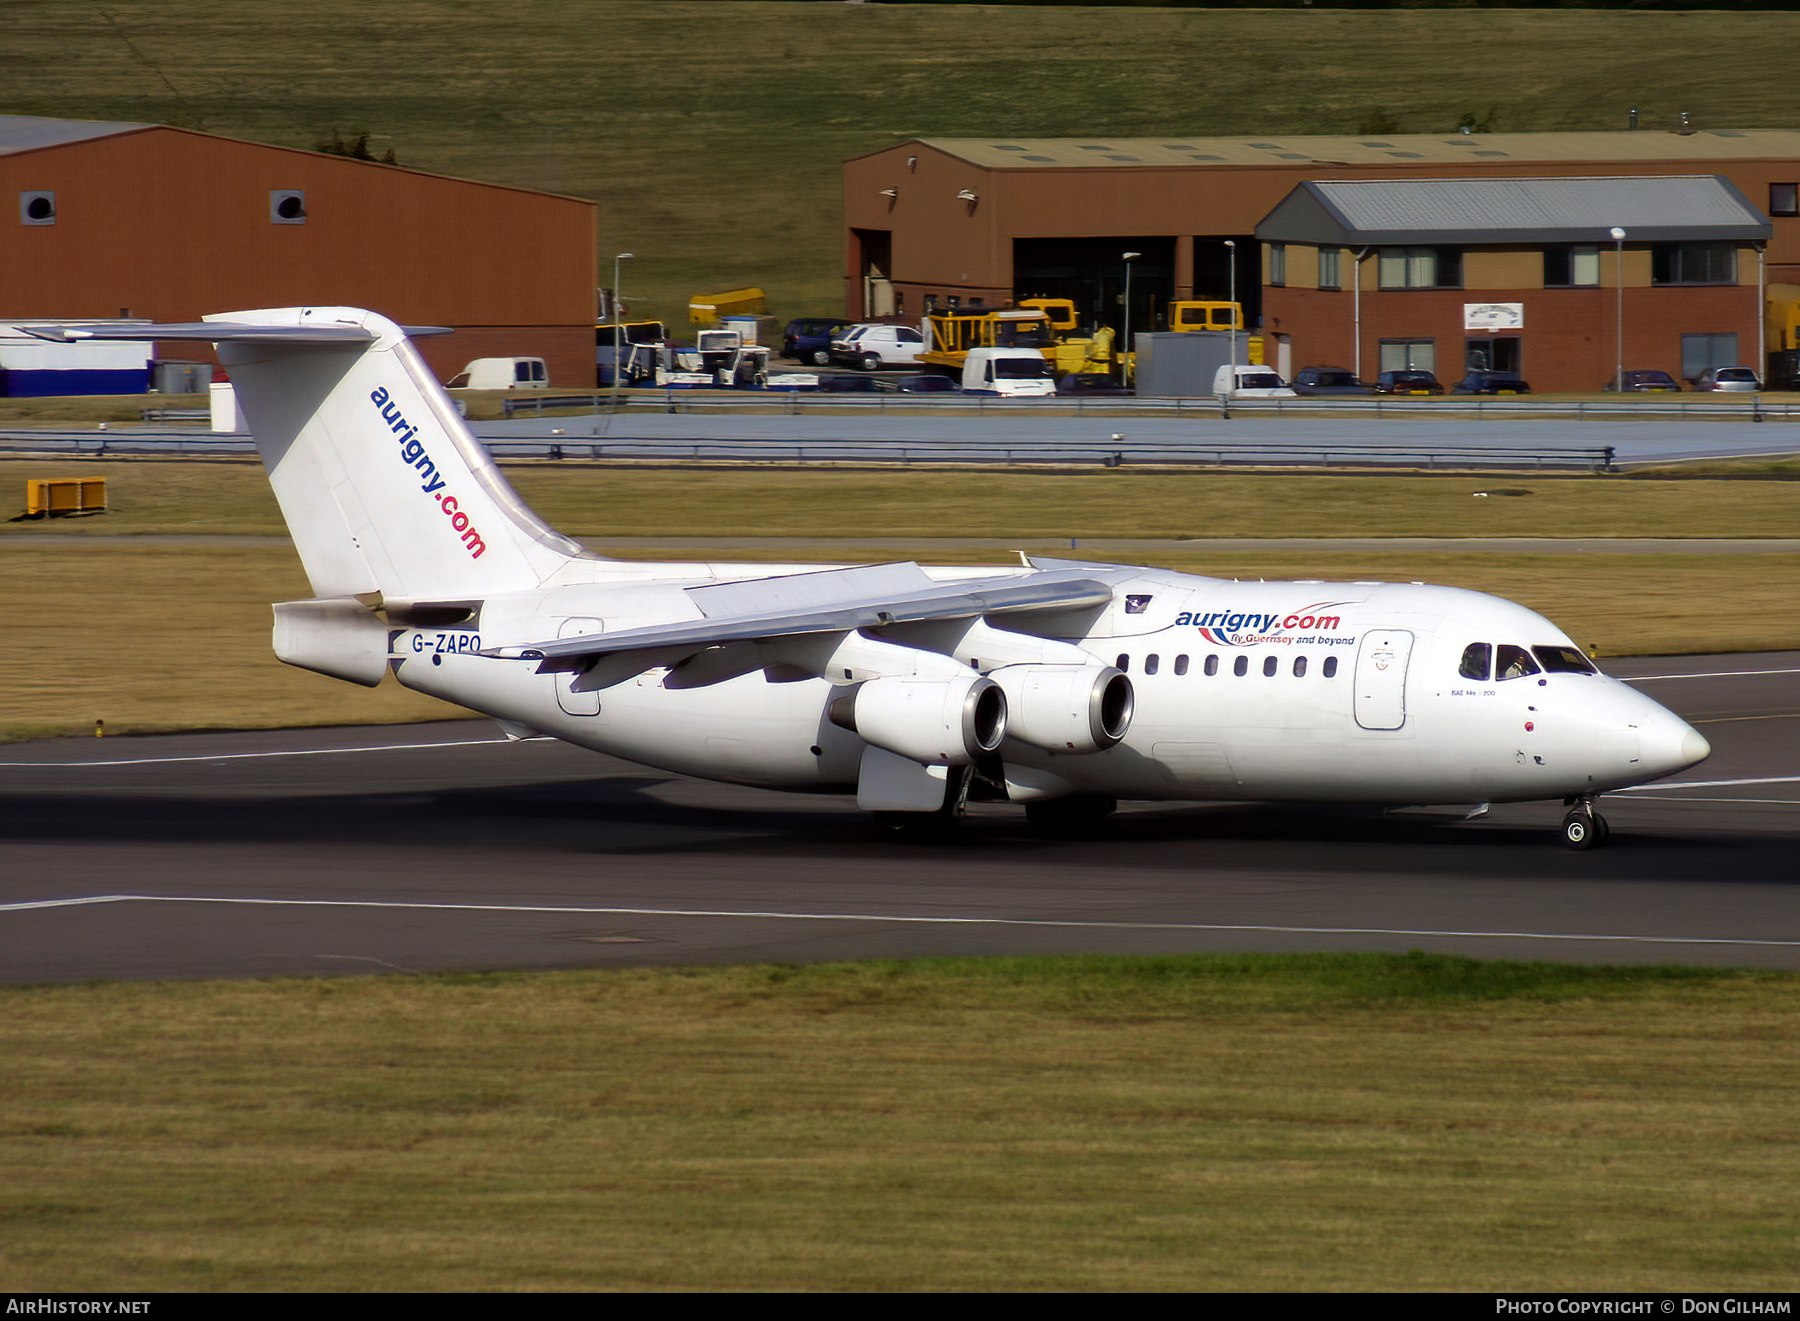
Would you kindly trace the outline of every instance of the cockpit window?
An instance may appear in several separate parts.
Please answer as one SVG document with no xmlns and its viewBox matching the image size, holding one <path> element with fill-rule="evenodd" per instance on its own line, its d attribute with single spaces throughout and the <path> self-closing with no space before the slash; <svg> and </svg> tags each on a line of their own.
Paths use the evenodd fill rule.
<svg viewBox="0 0 1800 1321">
<path fill-rule="evenodd" d="M 1502 681 L 1531 675 L 1539 673 L 1539 667 L 1526 648 L 1509 644 L 1500 644 L 1497 651 L 1495 679 Z"/>
<path fill-rule="evenodd" d="M 1471 643 L 1465 649 L 1462 656 L 1459 672 L 1462 677 L 1479 681 L 1487 681 L 1489 677 L 1489 668 L 1492 649 L 1489 643 Z"/>
<path fill-rule="evenodd" d="M 1596 669 L 1584 654 L 1576 648 L 1557 646 L 1536 646 L 1531 649 L 1547 673 L 1577 673 L 1588 674 L 1597 673 Z"/>
</svg>

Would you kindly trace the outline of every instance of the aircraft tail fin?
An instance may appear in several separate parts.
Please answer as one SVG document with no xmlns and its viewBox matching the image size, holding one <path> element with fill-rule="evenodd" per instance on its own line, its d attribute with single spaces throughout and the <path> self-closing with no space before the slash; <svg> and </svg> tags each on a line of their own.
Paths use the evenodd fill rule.
<svg viewBox="0 0 1800 1321">
<path fill-rule="evenodd" d="M 508 485 L 400 326 L 377 314 L 353 308 L 317 307 L 223 313 L 191 325 L 129 328 L 136 338 L 211 340 L 225 365 L 316 596 L 394 599 L 464 599 L 537 587 L 573 557 L 593 558 L 542 522 Z M 112 328 L 66 328 L 60 338 L 112 338 Z"/>
</svg>

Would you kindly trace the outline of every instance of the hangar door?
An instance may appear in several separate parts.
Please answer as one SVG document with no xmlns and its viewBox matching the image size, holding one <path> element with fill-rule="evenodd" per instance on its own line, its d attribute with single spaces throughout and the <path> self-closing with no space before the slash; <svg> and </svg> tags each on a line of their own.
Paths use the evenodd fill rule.
<svg viewBox="0 0 1800 1321">
<path fill-rule="evenodd" d="M 1405 688 L 1408 665 L 1414 634 L 1404 630 L 1372 630 L 1364 634 L 1360 643 L 1355 674 L 1354 711 L 1356 722 L 1364 730 L 1398 730 L 1406 720 Z"/>
</svg>

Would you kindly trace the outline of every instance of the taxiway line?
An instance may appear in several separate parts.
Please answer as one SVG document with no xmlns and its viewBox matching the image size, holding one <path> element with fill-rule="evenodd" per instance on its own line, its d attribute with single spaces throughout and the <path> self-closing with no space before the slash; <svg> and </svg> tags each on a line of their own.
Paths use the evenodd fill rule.
<svg viewBox="0 0 1800 1321">
<path fill-rule="evenodd" d="M 753 910 L 695 910 L 603 906 L 469 904 L 414 901 L 326 900 L 115 894 L 0 904 L 0 912 L 118 903 L 155 902 L 285 907 L 322 907 L 660 917 L 683 917 L 809 921 L 1179 931 L 1232 931 L 1301 934 L 1379 935 L 1612 942 L 1653 944 L 1800 947 L 1800 940 L 1500 931 L 1475 931 L 1241 924 L 1145 922 L 888 914 L 812 913 Z"/>
</svg>

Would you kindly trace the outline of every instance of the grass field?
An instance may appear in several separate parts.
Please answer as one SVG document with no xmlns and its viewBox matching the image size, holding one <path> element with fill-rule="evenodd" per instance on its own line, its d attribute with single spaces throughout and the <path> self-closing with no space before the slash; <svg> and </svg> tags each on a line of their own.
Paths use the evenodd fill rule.
<svg viewBox="0 0 1800 1321">
<path fill-rule="evenodd" d="M 553 525 L 574 536 L 659 536 L 1240 537 L 1792 537 L 1800 530 L 1800 482 L 1524 476 L 1257 475 L 1187 471 L 1153 472 L 1095 469 L 1084 472 L 650 468 L 541 463 L 503 465 L 510 482 Z M 0 490 L 22 511 L 26 479 L 64 476 L 106 475 L 112 512 L 103 516 L 49 523 L 0 521 L 0 535 L 162 533 L 283 534 L 285 530 L 261 467 L 256 461 L 0 460 Z M 1474 499 L 1475 491 L 1523 493 Z"/>
<path fill-rule="evenodd" d="M 1791 974 L 1482 963 L 1433 955 L 938 960 L 931 963 L 26 988 L 0 992 L 7 1103 L 0 1129 L 0 1270 L 13 1290 L 1113 1289 L 1286 1290 L 1790 1290 L 1800 1287 L 1800 1146 L 1791 1141 L 1799 1099 L 1800 981 Z"/>
<path fill-rule="evenodd" d="M 1700 127 L 1781 126 L 1794 121 L 1773 90 L 1788 82 L 1800 17 L 1777 12 L 1215 10 L 606 0 L 398 0 L 375 8 L 353 0 L 321 0 L 248 20 L 235 0 L 70 5 L 60 0 L 11 0 L 0 12 L 0 113 L 161 122 L 300 148 L 358 127 L 375 133 L 371 146 L 417 168 L 598 199 L 604 253 L 635 252 L 625 287 L 640 312 L 683 320 L 689 294 L 756 283 L 781 316 L 841 309 L 840 162 L 913 136 L 1354 133 L 1381 106 L 1405 131 L 1450 132 L 1464 113 L 1493 117 L 1499 131 L 1622 129 L 1632 105 L 1657 129 L 1687 110 Z"/>
</svg>

